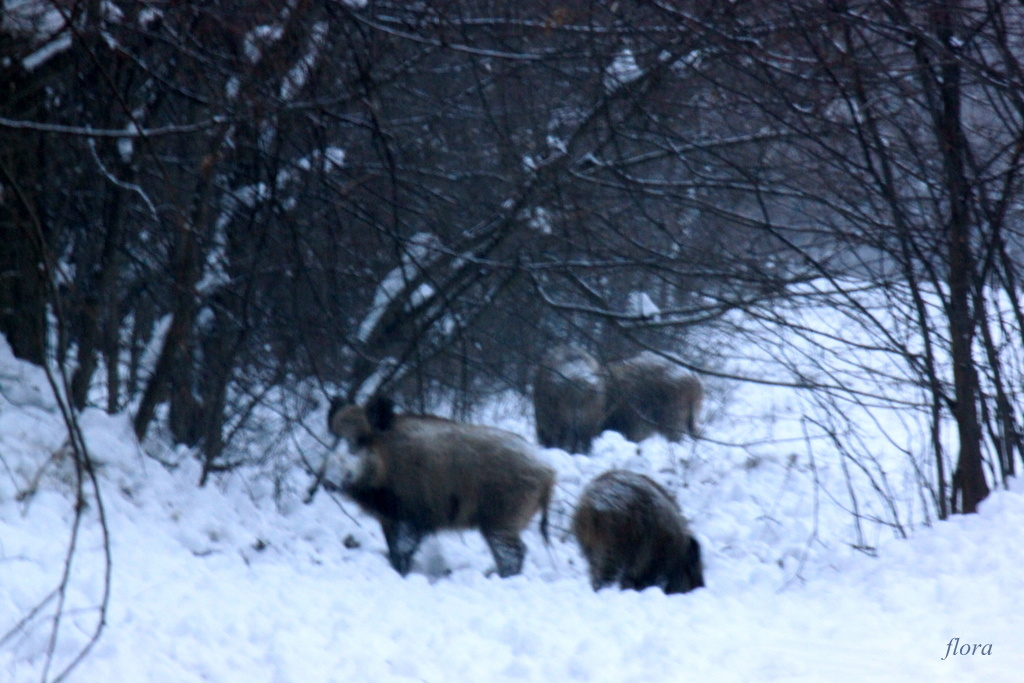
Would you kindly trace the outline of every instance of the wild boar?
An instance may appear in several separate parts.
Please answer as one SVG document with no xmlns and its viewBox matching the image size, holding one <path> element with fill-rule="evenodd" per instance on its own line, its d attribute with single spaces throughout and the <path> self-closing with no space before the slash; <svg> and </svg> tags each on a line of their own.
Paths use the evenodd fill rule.
<svg viewBox="0 0 1024 683">
<path fill-rule="evenodd" d="M 607 409 L 603 428 L 617 431 L 631 441 L 639 442 L 658 432 L 671 441 L 680 441 L 684 433 L 697 436 L 697 418 L 703 402 L 704 390 L 698 378 L 683 371 L 669 361 L 649 352 L 644 352 L 638 356 L 609 364 L 607 383 Z"/>
<path fill-rule="evenodd" d="M 573 516 L 572 530 L 588 562 L 591 584 L 595 591 L 618 582 L 621 589 L 641 590 L 657 585 L 667 594 L 687 592 L 704 585 L 700 545 L 690 532 L 674 498 L 659 484 L 647 476 L 624 470 L 609 470 L 596 478 L 584 489 Z"/>
<path fill-rule="evenodd" d="M 605 409 L 605 383 L 603 373 L 597 361 L 585 350 L 572 346 L 561 346 L 553 349 L 544 357 L 535 378 L 533 394 L 537 439 L 542 446 L 560 448 L 570 453 L 589 454 L 593 439 L 601 432 Z"/>
<path fill-rule="evenodd" d="M 324 471 L 324 487 L 338 489 L 380 522 L 387 545 L 390 564 L 403 576 L 409 572 L 413 556 L 426 535 L 445 529 L 479 529 L 494 557 L 500 577 L 521 573 L 526 547 L 519 535 L 537 512 L 541 511 L 540 531 L 547 543 L 548 508 L 555 477 L 554 470 L 537 460 L 532 446 L 518 435 L 498 429 L 463 423 L 433 416 L 396 414 L 391 400 L 376 397 L 364 407 L 333 401 L 328 418 L 329 431 L 348 442 L 349 454 L 332 454 Z"/>
</svg>

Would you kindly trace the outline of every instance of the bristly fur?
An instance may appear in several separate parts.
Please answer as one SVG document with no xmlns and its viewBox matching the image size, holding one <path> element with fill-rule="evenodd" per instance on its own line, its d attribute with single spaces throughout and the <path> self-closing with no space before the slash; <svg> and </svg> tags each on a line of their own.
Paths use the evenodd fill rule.
<svg viewBox="0 0 1024 683">
<path fill-rule="evenodd" d="M 671 441 L 680 441 L 685 433 L 697 437 L 697 419 L 704 399 L 704 390 L 697 376 L 684 373 L 668 361 L 651 353 L 644 354 L 608 365 L 607 390 L 607 409 L 603 428 L 617 431 L 631 441 L 639 442 L 658 432 Z"/>
<path fill-rule="evenodd" d="M 541 513 L 540 530 L 547 543 L 548 510 L 555 474 L 553 470 L 536 459 L 533 448 L 519 436 L 506 431 L 429 416 L 396 414 L 389 398 L 373 398 L 365 408 L 355 405 L 333 407 L 329 415 L 329 431 L 347 440 L 361 463 L 357 474 L 345 482 L 330 482 L 381 522 L 392 566 L 403 575 L 409 571 L 413 555 L 424 537 L 441 529 L 478 528 L 489 545 L 501 577 L 520 573 L 526 549 L 519 535 L 539 509 Z"/>
<path fill-rule="evenodd" d="M 700 545 L 690 532 L 674 498 L 659 484 L 647 476 L 624 470 L 609 470 L 596 478 L 584 489 L 573 517 L 572 529 L 588 562 L 591 584 L 595 591 L 616 583 L 623 589 L 641 590 L 654 586 L 660 587 L 666 594 L 682 593 L 704 586 Z"/>
<path fill-rule="evenodd" d="M 570 453 L 589 454 L 593 440 L 601 431 L 605 410 L 605 383 L 604 374 L 596 360 L 584 350 L 574 346 L 558 346 L 546 354 L 535 376 L 533 395 L 537 439 L 542 446 L 560 448 Z"/>
</svg>

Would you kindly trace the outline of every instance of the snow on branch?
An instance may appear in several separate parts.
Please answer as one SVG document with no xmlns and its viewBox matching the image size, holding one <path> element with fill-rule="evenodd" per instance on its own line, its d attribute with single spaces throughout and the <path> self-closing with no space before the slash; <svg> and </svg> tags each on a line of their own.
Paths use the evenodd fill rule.
<svg viewBox="0 0 1024 683">
<path fill-rule="evenodd" d="M 631 314 L 642 320 L 658 320 L 661 316 L 661 310 L 646 292 L 640 291 L 634 291 L 629 294 L 628 311 Z"/>
<path fill-rule="evenodd" d="M 71 126 L 15 119 L 0 117 L 0 128 L 35 130 L 39 132 L 102 138 L 151 138 L 160 136 L 189 134 L 215 127 L 227 122 L 228 118 L 224 116 L 214 116 L 206 120 L 187 124 L 175 124 L 154 128 L 140 128 L 132 126 L 118 129 L 110 129 L 94 128 L 87 126 Z"/>
<path fill-rule="evenodd" d="M 606 69 L 604 75 L 603 83 L 607 92 L 611 92 L 622 86 L 639 79 L 644 73 L 637 63 L 631 48 L 623 48 Z"/>
<path fill-rule="evenodd" d="M 2 18 L 0 18 L 0 32 L 8 34 L 33 37 L 37 43 L 49 40 L 62 31 L 66 26 L 66 21 L 60 10 L 51 3 L 43 0 L 5 0 L 2 5 Z"/>
<path fill-rule="evenodd" d="M 280 96 L 283 101 L 291 101 L 305 85 L 317 63 L 322 48 L 327 36 L 328 26 L 326 22 L 316 22 L 313 26 L 307 51 L 293 68 L 286 75 L 280 88 Z"/>
<path fill-rule="evenodd" d="M 434 288 L 422 278 L 427 268 L 437 261 L 443 247 L 439 238 L 432 233 L 421 232 L 412 236 L 402 257 L 400 265 L 389 272 L 378 286 L 373 302 L 368 313 L 358 328 L 357 339 L 365 344 L 373 335 L 385 314 L 395 301 L 404 301 L 403 308 L 411 311 L 428 301 L 435 293 Z"/>
<path fill-rule="evenodd" d="M 28 73 L 33 71 L 56 55 L 70 48 L 72 43 L 72 37 L 70 33 L 64 33 L 56 37 L 34 52 L 22 59 L 22 66 Z"/>
</svg>

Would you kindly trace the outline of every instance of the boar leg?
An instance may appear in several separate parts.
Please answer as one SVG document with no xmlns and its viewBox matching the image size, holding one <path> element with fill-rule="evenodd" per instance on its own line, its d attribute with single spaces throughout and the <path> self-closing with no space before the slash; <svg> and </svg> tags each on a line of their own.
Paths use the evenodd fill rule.
<svg viewBox="0 0 1024 683">
<path fill-rule="evenodd" d="M 424 533 L 414 525 L 404 521 L 382 520 L 381 525 L 387 543 L 390 565 L 404 577 L 410 571 L 412 559 L 423 538 Z"/>
<path fill-rule="evenodd" d="M 518 574 L 522 571 L 526 550 L 526 546 L 517 533 L 512 531 L 499 531 L 489 530 L 482 532 L 495 560 L 499 576 L 503 578 Z"/>
</svg>

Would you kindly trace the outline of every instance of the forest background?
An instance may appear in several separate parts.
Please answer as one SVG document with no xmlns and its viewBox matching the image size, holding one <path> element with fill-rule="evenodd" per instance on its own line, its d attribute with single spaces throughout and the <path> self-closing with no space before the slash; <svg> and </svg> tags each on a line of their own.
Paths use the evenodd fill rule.
<svg viewBox="0 0 1024 683">
<path fill-rule="evenodd" d="M 925 519 L 970 511 L 1015 470 L 1022 451 L 1018 396 L 1024 375 L 1020 284 L 1024 137 L 1024 8 L 1006 0 L 930 2 L 562 2 L 506 0 L 422 3 L 295 0 L 291 2 L 151 2 L 6 0 L 0 28 L 0 327 L 16 355 L 50 369 L 72 434 L 77 412 L 97 400 L 108 413 L 129 412 L 139 441 L 156 436 L 195 449 L 203 483 L 213 474 L 252 464 L 274 478 L 291 465 L 277 462 L 267 410 L 295 430 L 332 394 L 355 399 L 386 390 L 412 410 L 446 405 L 456 417 L 509 388 L 526 394 L 540 355 L 553 344 L 572 340 L 606 361 L 649 349 L 701 374 L 714 397 L 750 381 L 791 387 L 834 409 L 807 429 L 833 442 L 870 480 L 873 460 L 859 436 L 873 410 L 898 410 L 927 437 L 913 444 L 892 440 L 915 476 Z M 772 361 L 736 372 L 732 352 L 752 342 Z M 806 320 L 825 309 L 857 331 L 831 335 Z M 862 351 L 880 352 L 887 363 L 858 363 Z M 88 452 L 74 454 L 88 472 Z"/>
</svg>

